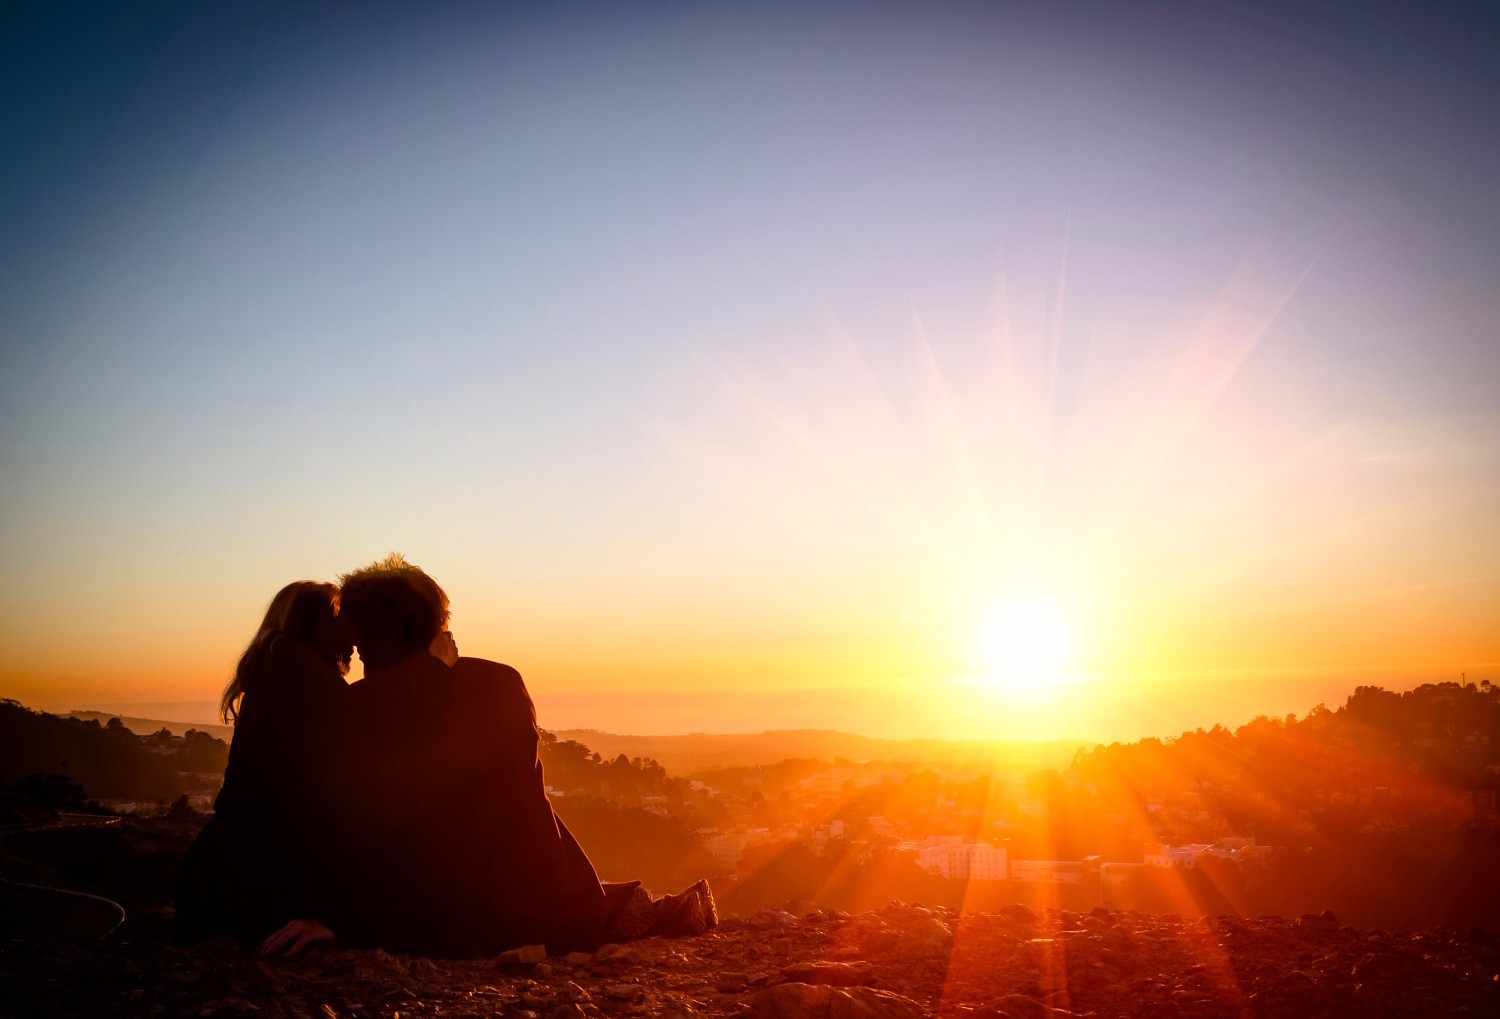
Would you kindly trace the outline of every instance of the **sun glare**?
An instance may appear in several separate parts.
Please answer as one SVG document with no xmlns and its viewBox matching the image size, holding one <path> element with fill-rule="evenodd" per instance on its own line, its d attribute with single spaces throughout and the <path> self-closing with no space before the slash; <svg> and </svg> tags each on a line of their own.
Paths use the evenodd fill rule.
<svg viewBox="0 0 1500 1019">
<path fill-rule="evenodd" d="M 1008 693 L 1034 698 L 1051 693 L 1064 683 L 1073 654 L 1072 634 L 1063 616 L 1051 606 L 1039 601 L 1018 600 L 995 605 L 983 619 L 978 639 L 978 662 L 987 683 Z"/>
</svg>

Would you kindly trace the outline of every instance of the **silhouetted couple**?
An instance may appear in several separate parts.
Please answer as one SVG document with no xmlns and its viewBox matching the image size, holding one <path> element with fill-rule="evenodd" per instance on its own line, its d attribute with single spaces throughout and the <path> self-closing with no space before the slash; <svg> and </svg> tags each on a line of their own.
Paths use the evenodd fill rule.
<svg viewBox="0 0 1500 1019">
<path fill-rule="evenodd" d="M 192 942 L 226 934 L 263 952 L 295 952 L 318 939 L 436 956 L 482 957 L 521 945 L 544 944 L 554 955 L 640 935 L 698 933 L 717 922 L 707 882 L 655 901 L 636 882 L 602 885 L 583 850 L 554 812 L 545 792 L 533 706 L 520 675 L 507 665 L 460 656 L 447 629 L 448 598 L 430 577 L 395 554 L 330 584 L 300 581 L 279 591 L 223 696 L 222 711 L 237 726 L 215 814 L 186 855 L 174 889 L 179 938 Z M 357 646 L 366 677 L 350 686 L 343 677 Z"/>
</svg>

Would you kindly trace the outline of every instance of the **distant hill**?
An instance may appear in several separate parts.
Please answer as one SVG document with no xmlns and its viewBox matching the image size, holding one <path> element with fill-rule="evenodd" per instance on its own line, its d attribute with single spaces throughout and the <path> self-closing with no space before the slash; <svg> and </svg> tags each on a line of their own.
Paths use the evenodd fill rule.
<svg viewBox="0 0 1500 1019">
<path fill-rule="evenodd" d="M 67 713 L 66 717 L 97 721 L 104 725 L 112 718 L 118 717 L 126 728 L 136 735 L 150 735 L 166 728 L 175 736 L 183 736 L 189 729 L 207 733 L 218 739 L 229 741 L 233 732 L 233 726 L 180 722 L 167 720 L 132 717 L 92 710 L 77 710 Z"/>
<path fill-rule="evenodd" d="M 1084 740 L 1018 741 L 895 740 L 874 738 L 831 730 L 787 730 L 745 734 L 622 735 L 587 729 L 552 729 L 559 740 L 580 742 L 607 759 L 619 756 L 653 758 L 671 774 L 684 775 L 709 769 L 770 764 L 793 758 L 833 761 L 836 757 L 852 761 L 899 761 L 985 765 L 991 769 L 1027 772 L 1050 768 L 1067 769 L 1078 750 L 1097 745 Z"/>
<path fill-rule="evenodd" d="M 150 735 L 163 727 L 159 725 L 142 737 L 114 719 L 68 718 L 28 709 L 14 700 L 0 699 L 0 785 L 50 806 L 66 809 L 89 798 L 110 801 L 154 801 L 215 789 L 227 758 L 227 743 L 201 731 L 190 737 Z"/>
<path fill-rule="evenodd" d="M 990 768 L 1027 773 L 1043 769 L 1067 769 L 1079 749 L 1090 749 L 1098 744 L 1082 740 L 1024 741 L 972 741 L 925 739 L 900 740 L 876 738 L 832 730 L 781 730 L 741 734 L 634 735 L 609 733 L 591 729 L 551 729 L 560 741 L 575 740 L 607 759 L 619 756 L 653 758 L 671 774 L 680 775 L 711 769 L 772 764 L 791 758 L 824 760 L 929 762 L 936 764 L 983 764 Z M 118 716 L 125 727 L 137 735 L 150 735 L 165 728 L 178 737 L 193 729 L 229 742 L 233 727 L 127 716 L 94 710 L 74 710 L 65 716 L 103 724 Z"/>
</svg>

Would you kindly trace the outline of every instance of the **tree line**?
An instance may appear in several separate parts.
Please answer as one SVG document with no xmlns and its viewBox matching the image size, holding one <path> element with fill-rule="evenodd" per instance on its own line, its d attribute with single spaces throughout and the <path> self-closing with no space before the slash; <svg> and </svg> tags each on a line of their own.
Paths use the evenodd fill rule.
<svg viewBox="0 0 1500 1019">
<path fill-rule="evenodd" d="M 144 737 L 135 735 L 116 717 L 105 724 L 34 711 L 11 699 L 0 700 L 0 785 L 15 798 L 63 810 L 87 808 L 91 800 L 169 801 L 185 793 L 216 789 L 228 757 L 228 743 L 207 733 L 192 729 L 179 738 L 165 729 Z"/>
</svg>

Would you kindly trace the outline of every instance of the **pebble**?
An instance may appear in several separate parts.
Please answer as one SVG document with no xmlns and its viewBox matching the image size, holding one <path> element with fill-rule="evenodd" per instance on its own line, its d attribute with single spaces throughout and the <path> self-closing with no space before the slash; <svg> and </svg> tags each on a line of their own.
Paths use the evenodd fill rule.
<svg viewBox="0 0 1500 1019">
<path fill-rule="evenodd" d="M 794 914 L 783 910 L 772 908 L 767 908 L 758 911 L 752 918 L 751 922 L 760 927 L 795 926 L 800 922 Z"/>
<path fill-rule="evenodd" d="M 494 961 L 499 964 L 532 964 L 541 962 L 547 958 L 547 952 L 544 945 L 529 945 L 501 952 L 495 957 Z"/>
<path fill-rule="evenodd" d="M 851 986 L 868 985 L 875 980 L 875 968 L 868 962 L 808 962 L 785 968 L 783 975 L 788 981 L 835 986 Z"/>
</svg>

